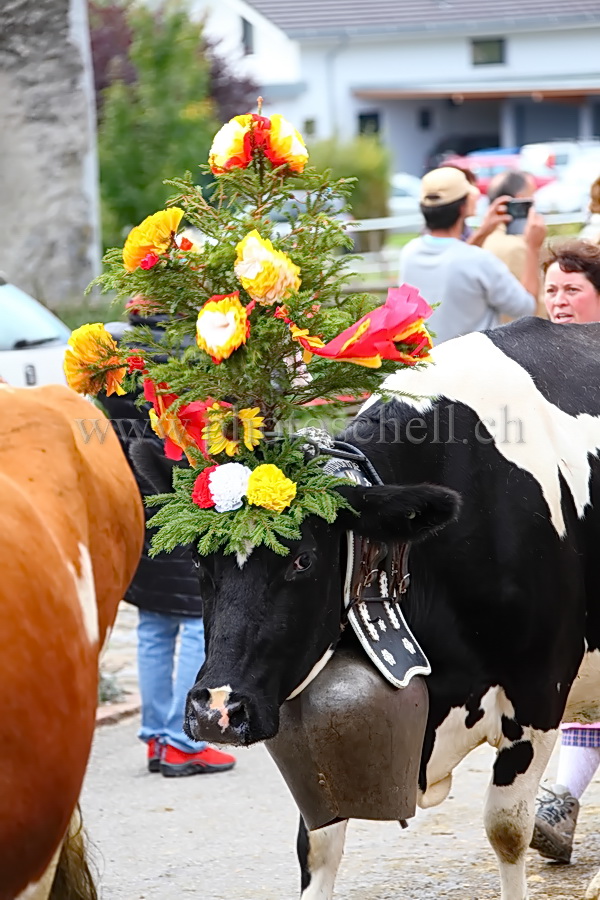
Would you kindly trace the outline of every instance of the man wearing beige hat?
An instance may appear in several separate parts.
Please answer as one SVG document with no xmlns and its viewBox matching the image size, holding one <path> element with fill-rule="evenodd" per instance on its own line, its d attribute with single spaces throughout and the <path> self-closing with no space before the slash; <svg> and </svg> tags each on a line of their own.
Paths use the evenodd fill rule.
<svg viewBox="0 0 600 900">
<path fill-rule="evenodd" d="M 539 254 L 547 230 L 543 218 L 530 209 L 524 236 L 526 256 L 523 274 L 520 281 L 511 273 L 505 264 L 488 251 L 460 240 L 471 194 L 478 190 L 470 185 L 463 172 L 453 167 L 442 167 L 426 174 L 421 181 L 421 210 L 425 219 L 427 233 L 407 244 L 402 251 L 400 265 L 400 281 L 415 286 L 430 304 L 440 303 L 427 323 L 436 334 L 437 343 L 468 333 L 497 327 L 503 314 L 512 317 L 535 314 L 539 284 Z"/>
</svg>

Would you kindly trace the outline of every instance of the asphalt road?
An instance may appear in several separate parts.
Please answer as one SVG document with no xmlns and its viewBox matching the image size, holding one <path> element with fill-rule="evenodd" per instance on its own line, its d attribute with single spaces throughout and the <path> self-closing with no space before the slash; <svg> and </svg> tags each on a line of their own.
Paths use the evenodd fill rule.
<svg viewBox="0 0 600 900">
<path fill-rule="evenodd" d="M 142 745 L 135 739 L 136 720 L 98 729 L 84 792 L 83 809 L 85 822 L 94 844 L 102 900 L 292 900 L 299 895 L 295 853 L 296 809 L 275 766 L 262 746 L 238 752 L 238 766 L 229 773 L 170 780 L 145 772 Z M 352 822 L 336 888 L 336 900 L 497 900 L 499 893 L 494 856 L 487 843 L 482 824 L 482 803 L 493 757 L 491 748 L 479 748 L 457 770 L 450 798 L 436 809 L 419 812 L 404 832 L 394 823 Z M 600 779 L 589 790 L 581 811 L 573 865 L 564 867 L 546 863 L 530 850 L 530 900 L 577 900 L 584 896 L 585 887 L 600 865 Z"/>
</svg>

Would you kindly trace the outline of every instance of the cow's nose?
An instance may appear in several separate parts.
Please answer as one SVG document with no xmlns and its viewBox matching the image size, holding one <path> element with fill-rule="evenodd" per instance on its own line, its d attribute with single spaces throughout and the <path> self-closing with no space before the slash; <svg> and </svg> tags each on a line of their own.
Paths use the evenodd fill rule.
<svg viewBox="0 0 600 900">
<path fill-rule="evenodd" d="M 212 691 L 205 689 L 193 689 L 188 696 L 186 712 L 185 730 L 193 739 L 226 744 L 247 744 L 248 738 L 249 715 L 247 707 L 243 700 L 222 691 Z"/>
</svg>

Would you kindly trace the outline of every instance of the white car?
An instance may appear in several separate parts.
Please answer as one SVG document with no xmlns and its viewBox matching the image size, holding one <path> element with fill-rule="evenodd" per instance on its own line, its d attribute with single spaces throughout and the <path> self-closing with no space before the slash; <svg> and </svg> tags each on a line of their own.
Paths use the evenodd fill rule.
<svg viewBox="0 0 600 900">
<path fill-rule="evenodd" d="M 561 178 L 539 189 L 534 196 L 536 210 L 542 214 L 563 213 L 585 213 L 588 209 L 590 198 L 590 190 L 593 183 L 600 175 L 600 151 L 588 152 L 567 166 Z"/>
<path fill-rule="evenodd" d="M 0 377 L 10 385 L 21 387 L 52 383 L 66 383 L 63 365 L 65 349 L 71 333 L 69 328 L 49 310 L 29 295 L 0 277 Z"/>
</svg>

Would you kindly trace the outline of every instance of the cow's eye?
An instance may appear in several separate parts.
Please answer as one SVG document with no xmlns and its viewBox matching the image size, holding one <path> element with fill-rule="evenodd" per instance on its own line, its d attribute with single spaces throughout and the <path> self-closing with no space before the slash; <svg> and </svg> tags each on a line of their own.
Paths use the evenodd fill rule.
<svg viewBox="0 0 600 900">
<path fill-rule="evenodd" d="M 293 567 L 295 571 L 300 572 L 307 571 L 305 570 L 309 569 L 312 563 L 311 559 L 308 553 L 302 553 L 297 557 L 296 557 L 293 563 Z"/>
</svg>

